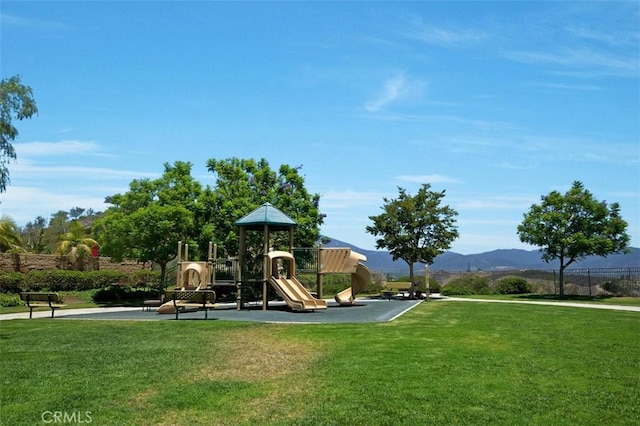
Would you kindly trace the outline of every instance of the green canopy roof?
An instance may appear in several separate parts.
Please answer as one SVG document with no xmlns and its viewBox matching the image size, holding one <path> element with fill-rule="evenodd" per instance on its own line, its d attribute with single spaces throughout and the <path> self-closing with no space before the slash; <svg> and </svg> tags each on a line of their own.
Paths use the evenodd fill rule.
<svg viewBox="0 0 640 426">
<path fill-rule="evenodd" d="M 296 222 L 284 213 L 269 203 L 265 203 L 250 213 L 233 223 L 237 226 L 244 226 L 250 228 L 256 228 L 261 229 L 266 224 L 271 228 L 286 229 L 297 226 Z"/>
</svg>

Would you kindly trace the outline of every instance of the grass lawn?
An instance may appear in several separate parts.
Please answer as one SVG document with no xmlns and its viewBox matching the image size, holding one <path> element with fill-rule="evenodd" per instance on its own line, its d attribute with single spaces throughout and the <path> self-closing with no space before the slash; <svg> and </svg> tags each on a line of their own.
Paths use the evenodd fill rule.
<svg viewBox="0 0 640 426">
<path fill-rule="evenodd" d="M 99 425 L 227 425 L 250 424 L 297 425 L 422 425 L 426 424 L 635 425 L 640 417 L 640 313 L 531 305 L 451 302 L 422 304 L 392 323 L 368 324 L 265 324 L 213 321 L 94 321 L 62 319 L 13 320 L 0 322 L 0 423 L 9 425 L 44 424 L 42 412 L 76 413 L 77 418 Z"/>
<path fill-rule="evenodd" d="M 563 297 L 552 294 L 536 294 L 508 295 L 493 294 L 489 295 L 475 295 L 453 296 L 454 297 L 483 299 L 523 301 L 546 302 L 557 302 L 580 303 L 629 306 L 640 306 L 640 297 L 625 297 L 603 296 L 589 296 L 567 295 Z"/>
</svg>

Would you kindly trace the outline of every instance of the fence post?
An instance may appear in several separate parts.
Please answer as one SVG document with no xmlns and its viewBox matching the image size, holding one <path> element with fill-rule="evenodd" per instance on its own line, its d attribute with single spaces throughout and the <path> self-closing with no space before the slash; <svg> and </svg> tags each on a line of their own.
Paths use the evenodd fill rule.
<svg viewBox="0 0 640 426">
<path fill-rule="evenodd" d="M 592 296 L 591 287 L 590 270 L 588 267 L 587 270 L 588 283 L 589 289 L 589 294 L 590 298 Z"/>
<path fill-rule="evenodd" d="M 556 271 L 554 268 L 553 273 L 553 279 L 554 291 L 554 295 L 557 295 L 556 278 Z"/>
</svg>

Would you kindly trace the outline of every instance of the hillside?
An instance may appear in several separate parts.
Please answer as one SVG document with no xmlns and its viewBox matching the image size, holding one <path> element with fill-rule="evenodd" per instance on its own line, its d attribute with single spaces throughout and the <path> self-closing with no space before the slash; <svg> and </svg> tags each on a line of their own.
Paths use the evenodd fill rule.
<svg viewBox="0 0 640 426">
<path fill-rule="evenodd" d="M 436 258 L 430 269 L 435 270 L 455 271 L 509 269 L 558 269 L 558 261 L 547 263 L 542 260 L 538 250 L 504 249 L 499 249 L 483 253 L 466 255 L 453 252 L 446 252 Z M 348 243 L 328 237 L 331 241 L 323 246 L 328 247 L 348 247 L 357 252 L 367 256 L 366 266 L 371 270 L 387 272 L 398 272 L 409 269 L 404 261 L 393 261 L 391 255 L 386 251 L 365 250 Z M 640 267 L 640 248 L 630 248 L 630 254 L 617 254 L 606 257 L 593 256 L 572 264 L 570 268 L 605 268 L 628 267 Z"/>
</svg>

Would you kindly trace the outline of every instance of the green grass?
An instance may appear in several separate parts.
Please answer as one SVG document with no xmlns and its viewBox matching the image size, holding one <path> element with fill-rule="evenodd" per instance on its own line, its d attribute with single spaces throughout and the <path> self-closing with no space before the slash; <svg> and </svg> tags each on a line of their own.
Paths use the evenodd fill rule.
<svg viewBox="0 0 640 426">
<path fill-rule="evenodd" d="M 43 424 L 41 416 L 44 411 L 90 413 L 93 425 L 228 425 L 247 424 L 300 425 L 482 424 L 501 425 L 622 425 L 637 424 L 640 413 L 640 317 L 639 313 L 529 305 L 449 302 L 422 304 L 392 323 L 372 324 L 282 325 L 210 321 L 89 321 L 61 319 L 15 320 L 0 323 L 0 423 L 10 425 Z"/>
<path fill-rule="evenodd" d="M 452 296 L 454 297 L 497 300 L 529 301 L 544 302 L 559 302 L 580 303 L 629 306 L 640 306 L 640 297 L 627 297 L 605 296 L 600 295 L 596 296 L 589 296 L 567 295 L 562 297 L 552 294 L 536 294 L 510 295 L 493 294 L 489 295 L 470 295 Z"/>
</svg>

